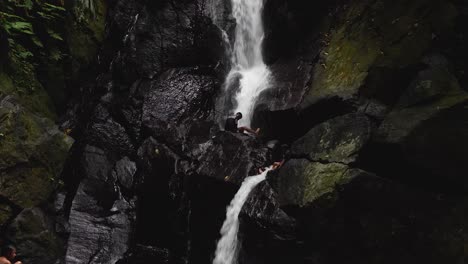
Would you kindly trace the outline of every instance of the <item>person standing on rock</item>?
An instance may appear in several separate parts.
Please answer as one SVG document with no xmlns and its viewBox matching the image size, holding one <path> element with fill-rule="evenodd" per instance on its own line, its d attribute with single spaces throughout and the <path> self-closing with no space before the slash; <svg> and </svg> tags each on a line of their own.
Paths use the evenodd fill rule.
<svg viewBox="0 0 468 264">
<path fill-rule="evenodd" d="M 22 262 L 20 261 L 12 262 L 15 260 L 16 256 L 16 248 L 10 245 L 11 246 L 6 246 L 2 248 L 0 259 L 0 264 L 22 264 Z"/>
<path fill-rule="evenodd" d="M 234 133 L 244 133 L 244 131 L 246 131 L 255 135 L 258 135 L 260 128 L 258 128 L 255 130 L 252 129 L 247 127 L 238 127 L 238 120 L 242 119 L 242 113 L 238 112 L 234 117 L 231 117 L 227 118 L 225 125 L 225 131 L 228 131 Z"/>
</svg>

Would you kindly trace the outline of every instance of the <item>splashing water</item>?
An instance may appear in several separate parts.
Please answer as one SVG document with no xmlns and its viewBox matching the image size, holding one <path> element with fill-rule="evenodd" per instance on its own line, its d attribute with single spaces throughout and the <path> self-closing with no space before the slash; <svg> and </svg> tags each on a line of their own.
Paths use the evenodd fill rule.
<svg viewBox="0 0 468 264">
<path fill-rule="evenodd" d="M 233 112 L 243 112 L 243 119 L 239 120 L 239 125 L 244 126 L 250 126 L 256 101 L 261 92 L 269 87 L 270 79 L 270 71 L 263 61 L 262 46 L 264 31 L 262 22 L 263 0 L 232 0 L 232 12 L 233 16 L 236 20 L 236 24 L 235 42 L 233 46 L 232 56 L 231 60 L 233 64 L 232 68 L 226 79 L 226 87 L 230 87 L 235 78 L 231 76 L 240 76 L 239 89 L 235 96 L 236 107 Z"/>
<path fill-rule="evenodd" d="M 237 255 L 238 243 L 237 235 L 239 226 L 238 216 L 251 191 L 261 182 L 265 179 L 268 172 L 272 169 L 269 168 L 259 175 L 245 178 L 240 188 L 227 208 L 226 219 L 224 222 L 220 232 L 222 236 L 218 242 L 214 260 L 213 259 L 213 264 L 235 264 Z"/>
</svg>

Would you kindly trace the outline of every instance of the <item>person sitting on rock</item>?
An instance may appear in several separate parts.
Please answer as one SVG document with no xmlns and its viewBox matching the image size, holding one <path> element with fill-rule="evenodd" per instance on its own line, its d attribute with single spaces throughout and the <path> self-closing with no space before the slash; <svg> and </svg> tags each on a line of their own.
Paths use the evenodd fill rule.
<svg viewBox="0 0 468 264">
<path fill-rule="evenodd" d="M 2 249 L 0 259 L 0 264 L 12 264 L 12 263 L 16 257 L 16 248 L 10 245 L 3 248 Z M 21 261 L 17 261 L 13 263 L 16 264 L 22 264 L 22 262 Z"/>
<path fill-rule="evenodd" d="M 255 135 L 258 135 L 260 128 L 259 128 L 255 130 L 252 129 L 247 127 L 238 127 L 238 120 L 242 119 L 242 113 L 238 112 L 234 117 L 231 117 L 227 118 L 225 125 L 225 131 L 228 131 L 234 133 L 244 133 L 244 131 L 251 133 Z"/>
</svg>

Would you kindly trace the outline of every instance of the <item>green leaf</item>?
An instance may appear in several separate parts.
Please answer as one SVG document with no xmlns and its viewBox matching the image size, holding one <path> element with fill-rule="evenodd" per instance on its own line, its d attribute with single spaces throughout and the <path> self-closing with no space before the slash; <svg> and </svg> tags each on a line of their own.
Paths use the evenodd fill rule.
<svg viewBox="0 0 468 264">
<path fill-rule="evenodd" d="M 66 9 L 62 7 L 47 3 L 45 3 L 43 4 L 45 9 L 51 10 L 66 11 Z"/>
<path fill-rule="evenodd" d="M 0 17 L 3 16 L 9 18 L 13 18 L 18 19 L 22 21 L 25 21 L 25 19 L 19 16 L 3 12 L 0 11 Z"/>
<path fill-rule="evenodd" d="M 45 19 L 50 20 L 55 19 L 55 16 L 48 14 L 47 14 L 43 12 L 38 11 L 37 14 L 41 17 Z"/>
<path fill-rule="evenodd" d="M 33 4 L 32 0 L 24 0 L 24 6 L 29 10 L 31 10 L 33 6 Z"/>
<path fill-rule="evenodd" d="M 48 28 L 47 30 L 46 28 L 46 30 L 50 36 L 51 37 L 57 40 L 63 41 L 63 39 L 59 34 Z"/>
<path fill-rule="evenodd" d="M 44 46 L 40 40 L 35 36 L 34 36 L 30 39 L 32 39 L 33 43 L 39 47 L 43 48 Z"/>
<path fill-rule="evenodd" d="M 20 4 L 21 3 L 15 3 L 15 6 L 18 7 L 27 8 L 25 9 L 31 10 L 33 6 L 33 2 L 30 0 L 24 0 L 24 2 Z"/>
<path fill-rule="evenodd" d="M 33 54 L 29 51 L 21 51 L 23 52 L 19 52 L 18 55 L 20 58 L 25 59 L 30 58 L 28 57 L 33 57 Z"/>
<path fill-rule="evenodd" d="M 58 50 L 56 49 L 54 49 L 51 51 L 50 58 L 51 59 L 55 61 L 58 61 L 62 59 L 63 58 L 63 54 Z"/>
<path fill-rule="evenodd" d="M 17 21 L 15 22 L 8 23 L 5 25 L 5 29 L 7 29 L 7 31 L 11 31 L 12 30 L 22 33 L 30 35 L 34 35 L 32 24 L 28 22 Z"/>
</svg>

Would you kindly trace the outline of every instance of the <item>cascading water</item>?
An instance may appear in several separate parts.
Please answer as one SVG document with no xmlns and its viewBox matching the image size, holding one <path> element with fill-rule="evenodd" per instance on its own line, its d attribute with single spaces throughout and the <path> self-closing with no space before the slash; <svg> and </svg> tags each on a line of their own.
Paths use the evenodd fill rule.
<svg viewBox="0 0 468 264">
<path fill-rule="evenodd" d="M 263 61 L 262 48 L 262 43 L 264 35 L 262 20 L 263 0 L 232 0 L 232 14 L 236 21 L 235 42 L 230 51 L 232 66 L 231 70 L 226 78 L 225 89 L 225 95 L 229 95 L 229 90 L 239 79 L 238 89 L 234 97 L 234 107 L 233 112 L 243 112 L 243 118 L 239 121 L 239 125 L 244 126 L 250 126 L 256 101 L 261 92 L 269 88 L 270 76 L 270 71 Z M 238 216 L 242 208 L 250 193 L 258 184 L 264 180 L 270 168 L 259 175 L 245 178 L 239 190 L 231 202 L 227 209 L 226 218 L 221 229 L 221 238 L 218 242 L 213 264 L 235 264 L 237 260 L 238 241 L 237 237 L 239 226 Z M 218 17 L 213 15 L 213 8 L 210 11 L 214 21 L 218 21 Z"/>
<path fill-rule="evenodd" d="M 232 14 L 236 21 L 235 43 L 234 43 L 231 58 L 233 64 L 231 70 L 226 79 L 226 88 L 227 90 L 238 77 L 239 79 L 239 87 L 235 97 L 235 108 L 232 112 L 243 112 L 243 118 L 239 121 L 239 125 L 244 126 L 250 126 L 256 101 L 261 92 L 269 87 L 270 77 L 270 71 L 263 61 L 262 48 L 262 44 L 264 33 L 262 18 L 263 0 L 232 0 Z"/>
<path fill-rule="evenodd" d="M 251 191 L 261 182 L 265 180 L 267 173 L 272 169 L 268 169 L 259 175 L 247 177 L 243 182 L 240 188 L 227 208 L 226 219 L 223 224 L 220 232 L 222 236 L 218 242 L 214 260 L 213 259 L 213 264 L 235 264 L 236 262 L 238 243 L 237 235 L 239 226 L 238 216 Z"/>
</svg>

